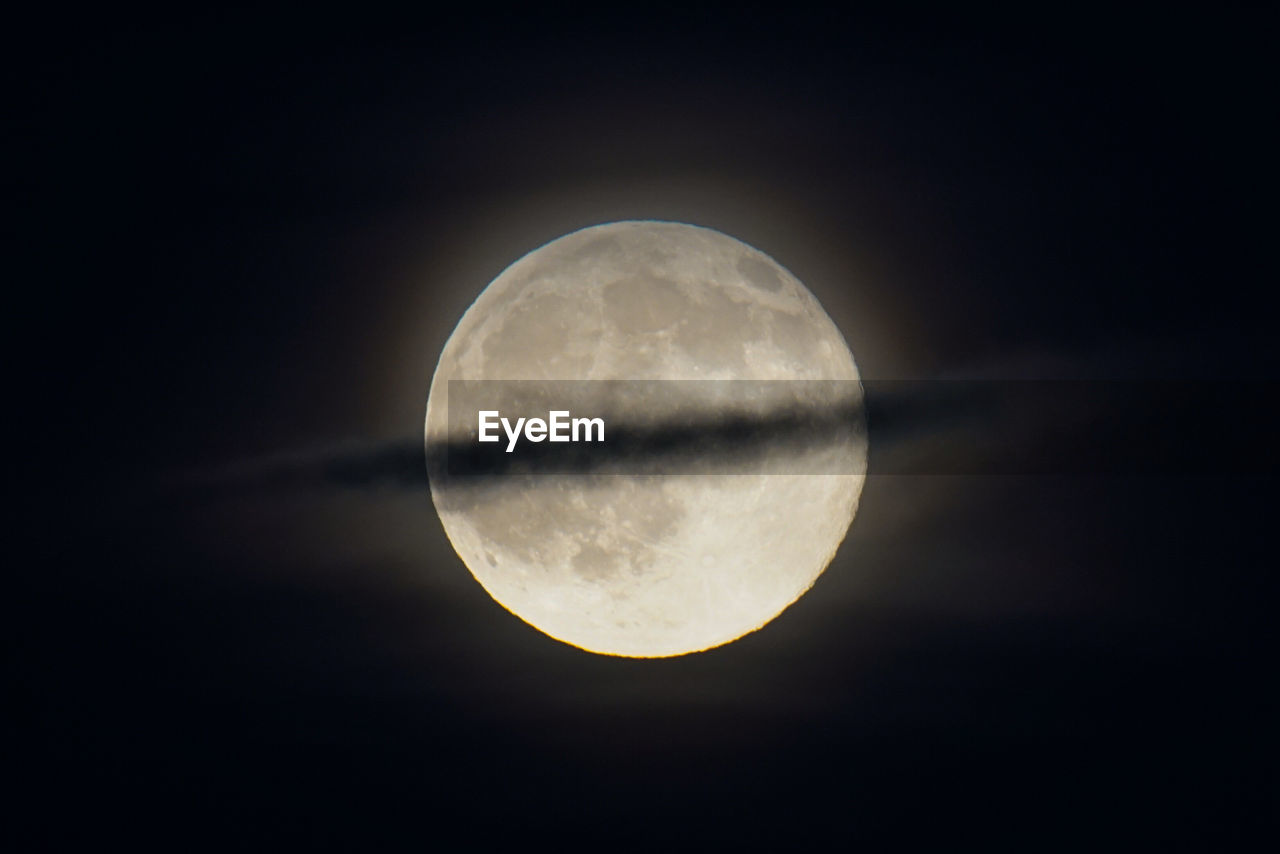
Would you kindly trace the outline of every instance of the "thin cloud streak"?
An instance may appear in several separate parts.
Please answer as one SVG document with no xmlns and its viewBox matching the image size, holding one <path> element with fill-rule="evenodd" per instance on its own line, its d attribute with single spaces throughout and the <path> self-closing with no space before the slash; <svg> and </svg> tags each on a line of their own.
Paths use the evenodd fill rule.
<svg viewBox="0 0 1280 854">
<path fill-rule="evenodd" d="M 471 441 L 433 445 L 430 460 L 420 436 L 388 440 L 350 440 L 332 445 L 279 453 L 167 478 L 160 487 L 167 496 L 210 497 L 242 492 L 326 490 L 425 490 L 430 471 L 481 487 L 495 486 L 514 474 L 617 474 L 736 471 L 762 457 L 807 450 L 819 444 L 850 440 L 864 416 L 869 438 L 869 475 L 973 475 L 1137 474 L 1142 475 L 1275 475 L 1280 469 L 1274 439 L 1280 427 L 1264 407 L 1280 390 L 1275 382 L 865 381 L 865 404 L 803 409 L 791 408 L 748 419 L 738 416 L 642 425 L 610 424 L 611 444 L 574 446 L 568 455 L 547 454 L 545 443 L 526 455 L 479 454 Z"/>
</svg>

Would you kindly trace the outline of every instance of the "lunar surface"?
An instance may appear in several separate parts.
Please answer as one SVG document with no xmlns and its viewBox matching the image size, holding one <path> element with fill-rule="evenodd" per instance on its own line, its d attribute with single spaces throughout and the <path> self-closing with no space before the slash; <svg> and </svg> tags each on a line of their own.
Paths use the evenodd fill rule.
<svg viewBox="0 0 1280 854">
<path fill-rule="evenodd" d="M 429 463 L 431 494 L 448 538 L 474 577 L 506 609 L 551 637 L 592 652 L 635 657 L 673 656 L 723 645 L 765 625 L 809 589 L 831 560 L 853 519 L 865 477 L 865 438 L 827 473 L 747 473 L 631 475 L 565 474 L 497 477 L 480 484 L 451 479 L 438 463 Z M 462 318 L 445 346 L 432 381 L 425 424 L 428 458 L 449 439 L 448 380 L 843 380 L 862 393 L 855 362 L 842 336 L 810 291 L 766 254 L 714 230 L 676 223 L 633 221 L 594 226 L 562 237 L 516 260 L 483 291 Z M 655 417 L 650 401 L 643 416 Z"/>
</svg>

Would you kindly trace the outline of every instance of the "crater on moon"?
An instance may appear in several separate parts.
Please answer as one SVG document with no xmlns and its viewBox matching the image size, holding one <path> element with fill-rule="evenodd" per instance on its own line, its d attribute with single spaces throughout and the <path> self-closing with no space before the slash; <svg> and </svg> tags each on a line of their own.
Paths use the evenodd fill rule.
<svg viewBox="0 0 1280 854">
<path fill-rule="evenodd" d="M 504 477 L 480 486 L 449 480 L 440 469 L 429 470 L 432 497 L 448 537 L 471 573 L 501 605 L 554 638 L 594 652 L 643 657 L 679 655 L 727 643 L 767 623 L 808 589 L 828 564 L 852 521 L 862 486 L 866 450 L 864 441 L 841 474 L 553 475 Z M 428 449 L 448 441 L 448 380 L 614 380 L 618 379 L 859 380 L 854 360 L 838 330 L 809 291 L 773 258 L 714 230 L 676 223 L 635 221 L 595 226 L 564 236 L 520 258 L 493 281 L 464 315 L 443 349 L 431 386 L 425 428 Z M 661 418 L 650 399 L 636 418 Z"/>
</svg>

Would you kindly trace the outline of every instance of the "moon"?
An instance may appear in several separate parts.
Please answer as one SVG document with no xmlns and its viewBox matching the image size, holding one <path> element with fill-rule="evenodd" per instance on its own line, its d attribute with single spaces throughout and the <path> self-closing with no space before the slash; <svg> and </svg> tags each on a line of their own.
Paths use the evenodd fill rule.
<svg viewBox="0 0 1280 854">
<path fill-rule="evenodd" d="M 438 465 L 428 464 L 432 499 L 449 540 L 475 579 L 505 609 L 551 637 L 593 653 L 635 657 L 666 657 L 701 651 L 733 641 L 765 625 L 806 592 L 829 564 L 855 516 L 865 474 L 866 444 L 865 433 L 839 464 L 820 473 L 560 474 L 513 476 L 481 488 L 449 478 Z M 862 391 L 854 358 L 835 324 L 804 285 L 768 255 L 713 229 L 672 222 L 624 221 L 589 227 L 558 238 L 515 261 L 484 289 L 447 339 L 431 383 L 424 428 L 428 457 L 450 439 L 447 401 L 449 380 L 841 380 Z"/>
</svg>

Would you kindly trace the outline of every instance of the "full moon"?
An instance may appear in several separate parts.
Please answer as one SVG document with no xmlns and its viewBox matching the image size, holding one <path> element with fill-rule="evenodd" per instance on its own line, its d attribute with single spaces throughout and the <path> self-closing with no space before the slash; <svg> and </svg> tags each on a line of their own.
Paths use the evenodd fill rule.
<svg viewBox="0 0 1280 854">
<path fill-rule="evenodd" d="M 807 591 L 830 562 L 854 518 L 865 475 L 865 432 L 839 463 L 818 473 L 574 474 L 512 475 L 479 486 L 448 477 L 438 463 L 428 463 L 432 498 L 451 544 L 476 580 L 504 608 L 551 637 L 591 652 L 630 657 L 670 657 L 723 645 L 764 626 Z M 431 382 L 424 428 L 429 461 L 451 437 L 447 408 L 449 380 L 838 380 L 862 392 L 853 355 L 833 322 L 806 287 L 768 255 L 712 229 L 670 222 L 628 221 L 588 227 L 554 240 L 514 262 L 480 293 L 446 343 Z"/>
</svg>

